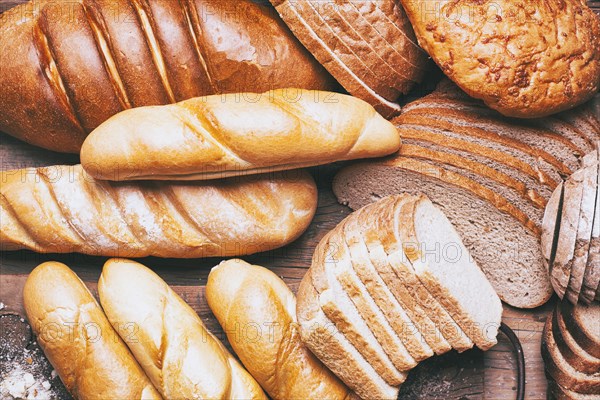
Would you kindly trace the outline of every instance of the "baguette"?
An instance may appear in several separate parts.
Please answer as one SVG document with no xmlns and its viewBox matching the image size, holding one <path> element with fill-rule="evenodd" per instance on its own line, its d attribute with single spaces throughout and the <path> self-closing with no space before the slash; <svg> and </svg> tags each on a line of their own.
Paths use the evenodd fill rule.
<svg viewBox="0 0 600 400">
<path fill-rule="evenodd" d="M 227 260 L 213 268 L 209 274 L 205 293 L 208 304 L 226 333 L 233 349 L 247 369 L 274 400 L 319 398 L 320 399 L 350 399 L 356 396 L 315 357 L 301 341 L 296 316 L 296 301 L 294 295 L 281 279 L 265 268 L 249 264 L 241 260 Z M 257 334 L 246 334 L 243 332 L 255 332 L 254 327 Z"/>
<path fill-rule="evenodd" d="M 473 97 L 484 100 L 487 105 L 507 116 L 523 118 L 536 118 L 567 110 L 592 98 L 600 86 L 600 18 L 580 0 L 569 0 L 558 2 L 530 2 L 527 6 L 507 0 L 503 0 L 493 3 L 443 0 L 432 3 L 426 0 L 401 0 L 408 16 L 411 21 L 420 44 L 440 67 L 445 74 Z"/>
<path fill-rule="evenodd" d="M 60 253 L 75 252 L 93 255 L 139 257 L 149 256 L 187 258 L 249 254 L 279 247 L 296 239 L 308 226 L 315 212 L 317 200 L 317 192 L 313 178 L 305 170 L 232 179 L 215 182 L 175 184 L 147 182 L 127 185 L 94 180 L 78 165 L 27 169 L 3 172 L 0 190 L 0 248 L 7 250 L 27 249 L 43 253 Z"/>
<path fill-rule="evenodd" d="M 399 135 L 395 127 L 365 102 L 349 96 L 335 93 L 292 89 L 283 89 L 257 94 L 248 93 L 202 97 L 167 106 L 139 108 L 123 112 L 108 120 L 90 134 L 82 147 L 81 158 L 83 168 L 95 178 L 112 180 L 161 179 L 201 180 L 310 166 L 357 158 L 380 157 L 397 151 L 400 145 Z"/>
<path fill-rule="evenodd" d="M 157 275 L 149 269 L 136 262 L 123 259 L 110 259 L 105 263 L 98 285 L 100 301 L 107 316 L 113 326 L 126 326 L 130 324 L 135 327 L 135 338 L 123 338 L 148 376 L 165 399 L 267 399 L 259 385 L 227 350 L 216 337 L 210 333 L 194 310 L 186 303 Z M 119 334 L 123 337 L 129 330 L 120 329 Z"/>
<path fill-rule="evenodd" d="M 216 0 L 76 0 L 34 0 L 6 12 L 0 18 L 0 86 L 3 90 L 0 100 L 0 130 L 32 144 L 60 152 L 78 152 L 87 134 L 111 116 L 123 110 L 135 107 L 172 103 L 199 96 L 248 91 L 260 92 L 279 87 L 292 87 L 327 90 L 337 88 L 336 83 L 293 36 L 285 25 L 270 8 L 249 0 L 228 1 Z"/>
<path fill-rule="evenodd" d="M 40 265 L 30 273 L 23 290 L 24 307 L 30 324 L 37 337 L 38 342 L 67 389 L 75 399 L 95 399 L 99 400 L 114 399 L 162 399 L 136 360 L 113 328 L 95 299 L 78 276 L 65 265 L 57 262 L 47 262 Z"/>
</svg>

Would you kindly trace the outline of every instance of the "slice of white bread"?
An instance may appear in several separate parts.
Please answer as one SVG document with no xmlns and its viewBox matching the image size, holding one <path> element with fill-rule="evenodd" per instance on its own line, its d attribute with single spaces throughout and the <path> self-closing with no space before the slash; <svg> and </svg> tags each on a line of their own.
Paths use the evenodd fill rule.
<svg viewBox="0 0 600 400">
<path fill-rule="evenodd" d="M 481 270 L 471 258 L 460 237 L 450 222 L 439 208 L 435 207 L 426 196 L 421 195 L 406 203 L 399 228 L 405 235 L 405 249 L 412 247 L 413 251 L 407 250 L 407 254 L 419 279 L 442 305 L 479 348 L 486 350 L 495 345 L 502 315 L 502 304 L 491 285 Z M 469 282 L 467 288 L 464 282 Z"/>
<path fill-rule="evenodd" d="M 460 353 L 473 347 L 473 343 L 448 312 L 420 281 L 415 272 L 410 258 L 406 256 L 403 240 L 399 231 L 399 225 L 403 225 L 400 219 L 403 215 L 403 205 L 411 200 L 410 196 L 399 195 L 390 197 L 389 206 L 383 206 L 378 216 L 379 237 L 393 269 L 401 283 L 405 286 L 435 324 L 449 344 Z M 381 203 L 388 204 L 385 198 Z"/>
<path fill-rule="evenodd" d="M 417 363 L 433 355 L 433 351 L 415 324 L 408 316 L 406 312 L 385 283 L 371 260 L 369 251 L 366 245 L 364 236 L 370 233 L 368 226 L 369 213 L 364 212 L 369 208 L 364 208 L 357 211 L 349 217 L 344 225 L 344 233 L 346 242 L 350 250 L 355 270 L 371 296 L 396 334 L 401 340 L 409 353 Z M 383 260 L 387 265 L 387 258 Z M 363 222 L 363 218 L 368 219 Z"/>
<path fill-rule="evenodd" d="M 359 288 L 352 286 L 343 286 L 336 277 L 341 273 L 352 271 L 351 261 L 343 245 L 337 244 L 341 240 L 333 235 L 335 230 L 327 234 L 317 247 L 311 266 L 312 283 L 317 291 L 320 307 L 329 320 L 335 323 L 336 327 L 348 340 L 370 363 L 376 371 L 389 385 L 396 386 L 406 380 L 406 375 L 400 372 L 394 365 L 358 311 L 349 294 L 350 293 L 360 296 Z M 356 283 L 346 281 L 345 284 L 352 284 Z"/>
<path fill-rule="evenodd" d="M 567 289 L 565 294 L 568 300 L 575 304 L 577 304 L 582 286 L 588 258 L 590 245 L 592 234 L 597 194 L 598 170 L 598 163 L 597 152 L 594 151 L 584 157 L 583 165 L 584 175 L 582 183 L 583 187 L 583 191 L 580 206 L 580 215 L 578 223 L 577 234 L 575 245 L 574 256 L 571 265 L 571 272 Z"/>
<path fill-rule="evenodd" d="M 596 300 L 600 301 L 600 162 L 598 164 L 598 171 L 599 179 L 598 183 L 594 218 L 592 226 L 592 233 L 591 237 L 587 263 L 580 295 L 580 300 L 587 304 L 591 303 L 596 297 Z M 599 153 L 598 157 L 600 161 L 600 142 L 597 142 L 597 149 Z"/>
<path fill-rule="evenodd" d="M 382 197 L 403 192 L 414 194 L 424 193 L 443 210 L 462 238 L 463 242 L 502 300 L 515 307 L 532 308 L 544 304 L 551 296 L 553 292 L 543 260 L 539 240 L 541 229 L 531 222 L 527 216 L 501 196 L 476 182 L 420 160 L 398 156 L 383 160 L 357 163 L 342 169 L 334 178 L 333 189 L 338 201 L 356 210 Z"/>
<path fill-rule="evenodd" d="M 600 358 L 595 357 L 588 353 L 576 342 L 565 323 L 564 319 L 562 315 L 560 305 L 557 303 L 552 315 L 553 320 L 552 325 L 554 339 L 562 354 L 566 361 L 577 370 L 587 374 L 595 374 L 600 373 Z"/>
<path fill-rule="evenodd" d="M 542 343 L 542 357 L 544 361 L 547 374 L 560 385 L 569 390 L 579 393 L 600 395 L 600 375 L 589 375 L 578 371 L 566 361 L 559 348 L 554 338 L 552 326 L 552 314 L 547 319 L 543 332 Z M 566 304 L 566 301 L 561 302 Z"/>
<path fill-rule="evenodd" d="M 581 348 L 594 357 L 600 358 L 600 303 L 595 302 L 588 305 L 579 304 L 575 306 L 564 300 L 561 304 L 561 313 L 564 319 L 565 323 L 574 339 L 578 343 Z"/>
<path fill-rule="evenodd" d="M 315 355 L 350 388 L 363 399 L 367 400 L 371 399 L 375 400 L 384 399 L 396 400 L 399 392 L 398 388 L 389 385 L 379 375 L 370 364 L 347 339 L 344 335 L 337 330 L 334 323 L 326 317 L 321 309 L 318 294 L 312 283 L 312 273 L 310 268 L 299 286 L 297 294 L 297 317 L 301 328 L 300 332 L 302 340 Z"/>
</svg>

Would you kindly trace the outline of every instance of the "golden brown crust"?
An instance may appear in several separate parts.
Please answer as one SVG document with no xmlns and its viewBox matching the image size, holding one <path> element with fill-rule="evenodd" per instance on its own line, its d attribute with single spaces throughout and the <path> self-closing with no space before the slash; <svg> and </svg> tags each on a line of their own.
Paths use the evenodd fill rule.
<svg viewBox="0 0 600 400">
<path fill-rule="evenodd" d="M 0 82 L 3 92 L 0 98 L 0 129 L 30 143 L 56 151 L 78 152 L 87 134 L 110 116 L 124 109 L 148 105 L 164 104 L 210 94 L 249 91 L 261 92 L 275 87 L 295 87 L 311 89 L 333 89 L 336 85 L 331 77 L 296 40 L 284 24 L 266 7 L 247 0 L 233 2 L 217 0 L 80 0 L 73 2 L 63 1 L 35 0 L 5 12 L 0 18 L 0 52 L 2 56 Z"/>
<path fill-rule="evenodd" d="M 420 43 L 447 75 L 471 96 L 482 99 L 491 107 L 508 116 L 527 118 L 541 117 L 569 109 L 590 99 L 600 87 L 600 19 L 580 0 L 569 0 L 557 2 L 534 2 L 516 3 L 508 0 L 496 1 L 445 0 L 433 2 L 422 0 L 402 0 Z"/>
<path fill-rule="evenodd" d="M 111 398 L 144 399 L 162 399 L 159 394 L 111 325 L 99 305 L 80 279 L 66 265 L 55 262 L 46 262 L 33 270 L 26 281 L 23 294 L 26 313 L 31 326 L 37 336 L 38 342 L 68 390 L 75 398 L 103 400 Z"/>
<path fill-rule="evenodd" d="M 2 173 L 0 212 L 1 217 L 0 244 L 4 250 L 28 249 L 33 251 L 58 253 L 75 252 L 96 255 L 131 257 L 155 256 L 187 258 L 249 254 L 279 247 L 296 239 L 308 226 L 316 210 L 317 193 L 314 181 L 306 171 L 299 171 L 235 178 L 213 182 L 176 184 L 147 182 L 139 184 L 125 184 L 97 181 L 86 175 L 79 165 L 8 171 Z"/>
</svg>

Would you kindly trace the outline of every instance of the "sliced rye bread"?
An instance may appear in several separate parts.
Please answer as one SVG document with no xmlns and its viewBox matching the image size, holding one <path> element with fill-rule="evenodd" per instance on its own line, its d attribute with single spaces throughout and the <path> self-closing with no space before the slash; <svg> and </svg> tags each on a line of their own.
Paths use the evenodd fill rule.
<svg viewBox="0 0 600 400">
<path fill-rule="evenodd" d="M 352 390 L 362 399 L 385 399 L 396 400 L 399 392 L 398 388 L 388 385 L 377 373 L 371 365 L 346 338 L 343 334 L 337 331 L 334 323 L 327 318 L 321 309 L 318 294 L 312 283 L 311 269 L 309 269 L 301 282 L 297 294 L 297 316 L 300 327 L 300 332 L 302 340 L 313 353 Z"/>
<path fill-rule="evenodd" d="M 588 141 L 588 137 L 572 125 L 557 118 L 551 117 L 547 117 L 547 118 L 528 120 L 524 122 L 534 127 L 547 130 L 561 135 L 578 147 L 578 153 L 582 155 L 588 153 L 593 150 L 592 144 Z"/>
<path fill-rule="evenodd" d="M 451 347 L 441 334 L 438 328 L 432 321 L 409 292 L 407 288 L 401 284 L 392 268 L 384 249 L 379 239 L 379 231 L 376 223 L 370 214 L 375 211 L 366 212 L 360 221 L 362 237 L 369 253 L 369 257 L 378 274 L 387 287 L 402 310 L 404 310 L 409 319 L 410 323 L 401 329 L 421 336 L 424 339 L 423 348 L 414 358 L 428 356 L 434 354 L 443 354 L 451 349 Z M 391 305 L 396 304 L 392 301 Z"/>
<path fill-rule="evenodd" d="M 398 230 L 404 202 L 410 201 L 410 196 L 392 196 L 390 202 L 386 202 L 387 198 L 381 201 L 380 211 L 373 216 L 377 219 L 380 240 L 398 280 L 405 286 L 435 324 L 451 347 L 460 352 L 470 349 L 474 344 L 438 300 L 432 295 L 418 278 L 409 258 L 406 257 L 405 250 L 402 239 Z"/>
<path fill-rule="evenodd" d="M 600 359 L 588 353 L 579 346 L 571 334 L 565 323 L 561 310 L 560 304 L 557 303 L 552 315 L 553 321 L 552 320 L 553 335 L 556 343 L 566 361 L 577 370 L 587 374 L 596 374 L 600 373 Z"/>
<path fill-rule="evenodd" d="M 583 193 L 585 170 L 577 170 L 564 184 L 563 206 L 562 209 L 560 227 L 554 259 L 550 269 L 550 280 L 555 291 L 562 300 L 564 296 L 569 282 L 576 244 L 577 231 L 579 223 L 581 201 Z"/>
<path fill-rule="evenodd" d="M 547 400 L 600 400 L 600 395 L 586 394 L 582 394 L 574 392 L 563 387 L 555 381 L 550 377 L 548 378 L 547 395 Z"/>
<path fill-rule="evenodd" d="M 348 294 L 362 318 L 394 365 L 400 371 L 406 371 L 415 367 L 417 363 L 407 350 L 402 340 L 389 323 L 385 316 L 370 294 L 358 271 L 368 270 L 367 264 L 368 254 L 364 254 L 354 246 L 350 249 L 349 241 L 346 237 L 345 228 L 350 218 L 349 216 L 333 230 L 335 231 L 329 239 L 330 246 L 345 247 L 338 254 L 344 253 L 351 262 L 350 269 L 346 263 L 346 270 L 337 272 L 337 279 Z"/>
<path fill-rule="evenodd" d="M 399 338 L 413 360 L 419 362 L 433 355 L 433 352 L 419 331 L 398 302 L 377 271 L 370 259 L 369 253 L 363 238 L 360 221 L 363 217 L 364 208 L 355 212 L 352 216 L 347 218 L 344 226 L 344 237 L 352 258 L 354 269 L 380 311 L 376 314 L 382 313 L 387 322 L 392 329 L 394 334 Z"/>
<path fill-rule="evenodd" d="M 587 137 L 590 143 L 594 143 L 600 140 L 600 119 L 595 111 L 593 101 L 591 101 L 574 109 L 557 114 L 557 117 L 562 120 L 575 127 Z"/>
<path fill-rule="evenodd" d="M 592 233 L 591 237 L 587 263 L 581 292 L 580 293 L 580 300 L 586 304 L 590 304 L 592 301 L 596 300 L 600 301 L 600 161 L 598 167 L 599 180 L 598 183 L 594 217 L 592 228 Z M 599 161 L 600 159 L 600 141 L 597 148 L 599 153 Z"/>
<path fill-rule="evenodd" d="M 541 351 L 545 366 L 546 372 L 559 384 L 565 388 L 574 392 L 585 394 L 600 394 L 600 375 L 589 375 L 578 371 L 566 361 L 554 339 L 553 330 L 552 314 L 547 319 L 543 331 Z"/>
<path fill-rule="evenodd" d="M 540 230 L 525 215 L 496 193 L 471 180 L 422 161 L 395 156 L 388 159 L 350 165 L 339 172 L 334 179 L 333 188 L 339 202 L 357 209 L 382 197 L 403 192 L 414 194 L 424 193 L 443 210 L 462 238 L 464 243 L 502 300 L 511 305 L 521 308 L 533 308 L 544 304 L 553 293 L 543 261 L 539 241 Z"/>
<path fill-rule="evenodd" d="M 480 349 L 487 350 L 496 344 L 503 311 L 501 301 L 482 271 L 471 258 L 459 235 L 440 209 L 434 206 L 426 196 L 422 195 L 403 205 L 398 227 L 403 237 L 405 252 L 410 260 L 419 279 L 450 314 L 460 327 Z"/>
<path fill-rule="evenodd" d="M 568 285 L 565 294 L 568 300 L 574 304 L 578 303 L 582 286 L 588 258 L 591 239 L 597 194 L 598 170 L 598 162 L 597 153 L 593 152 L 586 156 L 583 163 L 584 167 L 583 193 L 580 205 L 580 214 L 575 245 L 574 256 L 571 267 L 571 272 Z"/>
<path fill-rule="evenodd" d="M 317 291 L 319 303 L 325 315 L 348 340 L 370 363 L 378 374 L 391 386 L 396 386 L 400 384 L 406 379 L 406 375 L 400 372 L 393 364 L 358 311 L 346 290 L 337 279 L 338 269 L 348 271 L 352 269 L 351 262 L 344 247 L 329 241 L 334 236 L 331 232 L 317 245 L 311 266 L 312 274 L 312 283 Z M 358 288 L 351 288 L 350 292 Z"/>
<path fill-rule="evenodd" d="M 564 191 L 564 185 L 561 181 L 550 198 L 545 209 L 542 225 L 541 243 L 541 247 L 544 263 L 549 274 L 550 272 L 550 267 L 554 261 L 560 228 L 560 224 L 562 216 L 562 212 Z"/>
<path fill-rule="evenodd" d="M 589 305 L 578 304 L 574 306 L 568 302 L 562 301 L 560 310 L 569 331 L 579 346 L 585 351 L 596 358 L 600 358 L 600 303 L 593 303 Z"/>
<path fill-rule="evenodd" d="M 396 0 L 379 0 L 375 2 L 368 0 L 336 0 L 337 4 L 345 3 L 352 5 L 385 40 L 390 45 L 385 47 L 392 47 L 396 53 L 403 55 L 403 58 L 417 71 L 422 71 L 430 69 L 432 65 L 427 54 L 416 43 L 416 39 L 411 25 L 403 9 Z"/>
</svg>

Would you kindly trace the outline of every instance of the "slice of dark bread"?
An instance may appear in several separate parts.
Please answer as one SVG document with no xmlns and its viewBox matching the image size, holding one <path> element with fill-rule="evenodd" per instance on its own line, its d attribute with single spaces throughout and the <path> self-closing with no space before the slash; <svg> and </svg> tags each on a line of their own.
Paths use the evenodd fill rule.
<svg viewBox="0 0 600 400">
<path fill-rule="evenodd" d="M 583 349 L 588 353 L 596 358 L 600 358 L 600 303 L 594 303 L 587 305 L 579 304 L 575 306 L 564 300 L 561 304 L 561 312 L 564 319 L 565 323 L 574 339 L 579 345 Z"/>
<path fill-rule="evenodd" d="M 442 210 L 458 231 L 465 245 L 502 300 L 516 307 L 531 308 L 544 304 L 551 297 L 552 289 L 543 263 L 539 241 L 540 229 L 528 217 L 500 195 L 472 180 L 423 161 L 397 156 L 386 160 L 352 165 L 341 170 L 334 179 L 333 186 L 334 192 L 340 202 L 356 209 L 389 195 L 406 192 L 412 194 L 424 193 Z"/>
<path fill-rule="evenodd" d="M 546 372 L 552 379 L 565 388 L 574 392 L 585 394 L 591 394 L 600 395 L 600 375 L 590 375 L 578 371 L 566 361 L 555 340 L 553 332 L 553 320 L 551 314 L 547 319 L 543 331 L 541 351 L 545 366 Z"/>
<path fill-rule="evenodd" d="M 559 384 L 550 377 L 548 377 L 547 400 L 600 400 L 600 396 L 592 394 L 583 394 L 577 393 L 565 388 Z"/>
</svg>

